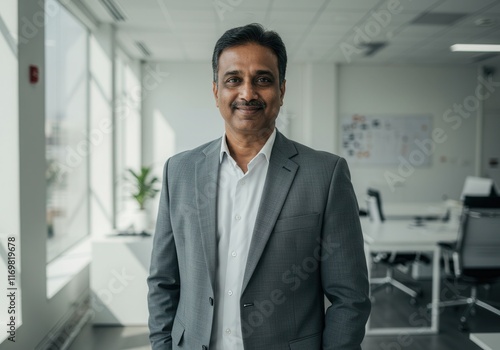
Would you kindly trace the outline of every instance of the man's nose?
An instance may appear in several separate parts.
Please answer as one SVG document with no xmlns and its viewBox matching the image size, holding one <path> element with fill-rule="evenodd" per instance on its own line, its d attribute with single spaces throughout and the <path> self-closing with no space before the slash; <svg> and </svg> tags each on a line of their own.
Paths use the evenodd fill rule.
<svg viewBox="0 0 500 350">
<path fill-rule="evenodd" d="M 250 101 L 258 98 L 254 85 L 250 82 L 245 82 L 245 83 L 241 85 L 239 96 L 241 98 L 248 102 L 249 101 Z"/>
</svg>

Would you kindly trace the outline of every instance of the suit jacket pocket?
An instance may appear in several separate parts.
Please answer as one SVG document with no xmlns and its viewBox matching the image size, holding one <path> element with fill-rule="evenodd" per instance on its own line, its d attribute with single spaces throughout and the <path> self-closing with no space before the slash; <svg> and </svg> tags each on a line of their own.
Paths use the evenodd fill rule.
<svg viewBox="0 0 500 350">
<path fill-rule="evenodd" d="M 182 342 L 185 329 L 184 325 L 180 322 L 178 318 L 175 318 L 172 329 L 171 334 L 173 344 L 177 345 L 177 346 L 181 345 Z"/>
<path fill-rule="evenodd" d="M 320 332 L 312 335 L 311 335 L 294 340 L 293 340 L 289 342 L 290 350 L 320 350 L 322 347 L 322 332 Z"/>
<path fill-rule="evenodd" d="M 319 221 L 320 213 L 314 213 L 310 214 L 292 217 L 280 219 L 276 221 L 276 226 L 275 224 L 274 232 L 288 231 L 295 230 L 305 229 L 317 227 L 319 225 Z"/>
</svg>

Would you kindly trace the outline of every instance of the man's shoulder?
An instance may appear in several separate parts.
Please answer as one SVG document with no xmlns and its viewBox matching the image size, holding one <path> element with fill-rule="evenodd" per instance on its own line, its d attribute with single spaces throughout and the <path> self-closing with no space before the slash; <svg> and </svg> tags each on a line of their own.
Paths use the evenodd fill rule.
<svg viewBox="0 0 500 350">
<path fill-rule="evenodd" d="M 194 164 L 199 159 L 206 156 L 207 152 L 211 152 L 215 151 L 220 148 L 220 144 L 221 140 L 219 137 L 218 139 L 210 141 L 197 147 L 193 149 L 184 151 L 177 154 L 169 158 L 169 164 L 183 164 L 190 163 Z"/>
<path fill-rule="evenodd" d="M 293 140 L 289 140 L 295 147 L 297 151 L 297 156 L 302 160 L 307 160 L 315 162 L 323 162 L 336 163 L 341 157 L 333 153 L 327 151 L 321 150 L 317 150 L 305 145 Z"/>
<path fill-rule="evenodd" d="M 301 167 L 303 175 L 312 177 L 317 180 L 321 178 L 326 179 L 331 179 L 337 171 L 344 172 L 349 176 L 349 168 L 345 159 L 338 155 L 327 151 L 314 149 L 295 141 L 290 140 L 298 153 L 290 159 L 295 162 Z"/>
</svg>

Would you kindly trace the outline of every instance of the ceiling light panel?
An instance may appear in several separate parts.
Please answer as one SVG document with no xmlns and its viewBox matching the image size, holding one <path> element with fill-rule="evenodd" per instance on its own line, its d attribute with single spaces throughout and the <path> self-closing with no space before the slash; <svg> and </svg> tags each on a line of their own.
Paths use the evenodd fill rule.
<svg viewBox="0 0 500 350">
<path fill-rule="evenodd" d="M 113 19 L 113 20 L 117 22 L 121 22 L 125 21 L 128 17 L 124 10 L 116 1 L 112 0 L 100 0 L 101 3 L 105 8 Z"/>
<path fill-rule="evenodd" d="M 429 13 L 424 13 L 413 20 L 410 24 L 421 25 L 433 25 L 448 26 L 454 24 L 460 20 L 464 19 L 467 15 L 467 13 L 447 13 L 427 12 Z"/>
<path fill-rule="evenodd" d="M 496 0 L 454 0 L 450 1 L 446 1 L 441 4 L 434 9 L 439 12 L 447 12 L 451 13 L 455 12 L 464 13 L 472 13 L 480 10 L 484 8 L 490 8 L 493 4 L 499 2 Z"/>
<path fill-rule="evenodd" d="M 500 52 L 500 45 L 486 44 L 455 44 L 450 47 L 450 51 L 457 52 Z"/>
</svg>

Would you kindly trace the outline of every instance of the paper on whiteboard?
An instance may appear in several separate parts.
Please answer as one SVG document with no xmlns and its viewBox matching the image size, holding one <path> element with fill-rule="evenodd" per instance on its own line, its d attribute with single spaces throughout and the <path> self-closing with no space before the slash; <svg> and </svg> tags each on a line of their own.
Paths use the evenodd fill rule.
<svg viewBox="0 0 500 350">
<path fill-rule="evenodd" d="M 398 164 L 401 156 L 407 160 L 413 152 L 419 152 L 425 156 L 419 158 L 419 165 L 429 165 L 431 161 L 431 154 L 425 154 L 421 149 L 426 140 L 431 140 L 432 116 L 428 115 L 368 115 L 354 114 L 341 117 L 341 154 L 350 163 L 373 164 Z"/>
</svg>

